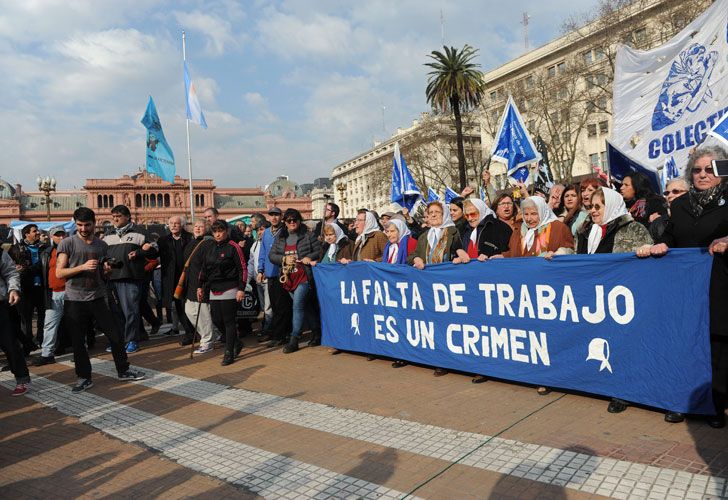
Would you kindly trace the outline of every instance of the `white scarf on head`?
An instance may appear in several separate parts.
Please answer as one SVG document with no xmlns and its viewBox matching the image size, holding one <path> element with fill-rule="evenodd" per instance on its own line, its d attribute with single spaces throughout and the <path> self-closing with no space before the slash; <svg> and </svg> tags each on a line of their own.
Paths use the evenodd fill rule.
<svg viewBox="0 0 728 500">
<path fill-rule="evenodd" d="M 403 238 L 411 234 L 411 232 L 405 223 L 405 222 L 398 219 L 390 219 L 387 225 L 394 225 L 397 229 L 399 234 L 398 243 L 390 243 L 389 250 L 389 254 L 387 257 L 387 262 L 395 262 L 398 256 L 399 245 Z"/>
<path fill-rule="evenodd" d="M 524 247 L 526 250 L 530 250 L 534 243 L 536 234 L 539 229 L 557 220 L 558 219 L 544 199 L 539 196 L 533 196 L 526 199 L 535 203 L 539 217 L 539 222 L 536 227 L 527 229 L 524 241 Z"/>
<path fill-rule="evenodd" d="M 467 200 L 477 209 L 479 214 L 479 218 L 478 223 L 482 222 L 484 218 L 491 214 L 495 217 L 495 214 L 487 205 L 483 200 L 475 198 Z M 477 227 L 472 229 L 470 239 L 473 243 L 477 243 Z"/>
<path fill-rule="evenodd" d="M 325 225 L 330 226 L 334 229 L 336 240 L 334 244 L 330 244 L 327 253 L 330 259 L 335 260 L 335 255 L 338 248 L 339 243 L 345 236 L 342 229 L 340 228 L 338 224 L 334 223 L 328 223 Z"/>
<path fill-rule="evenodd" d="M 427 234 L 428 243 L 431 250 L 433 249 L 443 234 L 443 230 L 449 227 L 454 227 L 455 225 L 451 218 L 449 210 L 449 206 L 440 201 L 434 203 L 439 204 L 443 211 L 443 222 L 438 226 L 431 226 Z"/>
<path fill-rule="evenodd" d="M 363 243 L 368 235 L 379 230 L 379 227 L 376 218 L 373 213 L 367 211 L 365 215 L 365 225 L 363 230 L 361 234 L 357 236 L 356 243 L 358 244 Z"/>
<path fill-rule="evenodd" d="M 602 239 L 602 226 L 603 226 L 628 213 L 623 197 L 617 191 L 607 188 L 602 188 L 604 195 L 604 215 L 601 225 L 593 224 L 588 237 L 588 245 L 587 247 L 589 255 L 595 253 Z"/>
</svg>

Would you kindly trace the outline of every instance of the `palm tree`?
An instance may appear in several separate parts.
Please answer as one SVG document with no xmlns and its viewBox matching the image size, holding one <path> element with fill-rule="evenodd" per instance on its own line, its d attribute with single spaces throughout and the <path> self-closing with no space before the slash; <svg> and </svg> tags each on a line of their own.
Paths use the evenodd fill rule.
<svg viewBox="0 0 728 500">
<path fill-rule="evenodd" d="M 434 51 L 427 56 L 434 61 L 424 64 L 433 69 L 428 74 L 428 83 L 426 89 L 426 97 L 428 102 L 433 108 L 446 112 L 452 111 L 454 118 L 456 133 L 460 190 L 464 189 L 467 184 L 461 113 L 473 109 L 479 104 L 485 88 L 482 72 L 477 69 L 480 65 L 472 61 L 479 51 L 466 43 L 461 50 L 451 47 L 443 46 L 444 52 Z"/>
</svg>

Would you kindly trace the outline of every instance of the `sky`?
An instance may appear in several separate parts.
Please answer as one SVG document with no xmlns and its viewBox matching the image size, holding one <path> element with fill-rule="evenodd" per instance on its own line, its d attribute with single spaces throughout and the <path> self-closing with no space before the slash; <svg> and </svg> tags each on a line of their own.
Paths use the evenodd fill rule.
<svg viewBox="0 0 728 500">
<path fill-rule="evenodd" d="M 477 61 L 486 72 L 524 53 L 522 12 L 530 15 L 529 36 L 531 47 L 539 46 L 560 35 L 561 24 L 576 8 L 586 12 L 598 0 L 513 0 L 507 3 L 491 0 L 336 0 L 233 1 L 229 0 L 0 0 L 0 67 L 3 101 L 0 111 L 0 177 L 27 190 L 35 189 L 37 176 L 54 175 L 61 190 L 82 186 L 86 178 L 107 178 L 136 173 L 144 164 L 146 132 L 140 121 L 150 94 L 155 100 L 165 134 L 174 153 L 178 175 L 187 176 L 181 33 L 187 34 L 187 62 L 209 127 L 206 131 L 190 123 L 193 178 L 212 178 L 219 187 L 261 187 L 283 174 L 302 184 L 329 175 L 335 166 L 371 148 L 373 140 L 385 139 L 429 109 L 425 96 L 427 54 L 442 47 L 441 11 L 446 44 L 460 48 L 467 43 L 479 49 Z"/>
</svg>

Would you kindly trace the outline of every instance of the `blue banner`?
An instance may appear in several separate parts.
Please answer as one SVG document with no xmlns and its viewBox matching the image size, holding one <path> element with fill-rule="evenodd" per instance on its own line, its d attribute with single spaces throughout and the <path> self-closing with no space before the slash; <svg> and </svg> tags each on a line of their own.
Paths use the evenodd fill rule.
<svg viewBox="0 0 728 500">
<path fill-rule="evenodd" d="M 150 95 L 147 108 L 141 122 L 147 130 L 146 153 L 146 164 L 147 172 L 154 174 L 168 182 L 173 183 L 176 171 L 173 153 L 165 138 L 155 104 Z"/>
<path fill-rule="evenodd" d="M 429 266 L 422 271 L 403 265 L 364 263 L 318 265 L 314 269 L 315 282 L 327 285 L 316 287 L 321 307 L 323 344 L 346 350 L 368 353 L 422 364 L 539 385 L 569 389 L 618 398 L 668 410 L 693 413 L 712 413 L 708 294 L 712 258 L 702 249 L 673 249 L 663 258 L 637 259 L 633 254 L 609 254 L 558 256 L 551 261 L 540 258 L 501 259 L 457 265 L 451 263 Z M 679 287 L 674 278 L 678 268 L 681 276 Z"/>
</svg>

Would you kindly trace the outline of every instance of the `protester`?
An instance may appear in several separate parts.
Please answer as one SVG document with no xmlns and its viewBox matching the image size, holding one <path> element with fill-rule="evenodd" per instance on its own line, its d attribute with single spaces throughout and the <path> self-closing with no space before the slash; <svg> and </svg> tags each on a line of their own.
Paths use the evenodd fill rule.
<svg viewBox="0 0 728 500">
<path fill-rule="evenodd" d="M 448 207 L 450 212 L 450 216 L 457 229 L 460 235 L 465 231 L 468 226 L 468 221 L 464 218 L 463 213 L 463 207 L 464 197 L 455 197 L 449 202 Z"/>
<path fill-rule="evenodd" d="M 603 185 L 598 178 L 591 177 L 582 180 L 579 185 L 580 189 L 581 201 L 582 207 L 588 212 L 590 207 L 590 203 L 591 197 L 594 191 Z"/>
<path fill-rule="evenodd" d="M 283 350 L 286 354 L 296 352 L 299 348 L 299 341 L 304 320 L 306 318 L 311 329 L 313 343 L 320 343 L 321 334 L 318 314 L 314 306 L 314 302 L 309 295 L 313 292 L 313 275 L 311 271 L 311 263 L 321 255 L 321 245 L 315 234 L 308 231 L 298 210 L 290 208 L 285 211 L 283 218 L 285 226 L 277 236 L 270 251 L 269 256 L 271 262 L 281 267 L 282 288 L 287 291 L 292 301 L 292 326 L 290 334 L 290 340 Z"/>
<path fill-rule="evenodd" d="M 588 216 L 587 210 L 583 207 L 579 184 L 574 184 L 565 188 L 562 194 L 558 216 L 561 221 L 568 226 L 571 231 L 574 238 Z"/>
<path fill-rule="evenodd" d="M 226 366 L 232 364 L 242 349 L 243 345 L 237 334 L 236 320 L 236 312 L 239 304 L 244 298 L 247 275 L 247 268 L 242 251 L 236 242 L 231 240 L 229 226 L 225 221 L 217 219 L 210 227 L 214 243 L 204 246 L 201 256 L 201 269 L 197 292 L 197 300 L 201 303 L 209 293 L 211 314 L 213 322 L 224 336 L 225 342 L 225 351 L 221 365 Z"/>
<path fill-rule="evenodd" d="M 155 259 L 158 254 L 157 248 L 149 243 L 145 232 L 131 221 L 131 213 L 126 205 L 116 205 L 111 211 L 115 231 L 104 239 L 108 246 L 109 257 L 120 263 L 121 267 L 114 267 L 109 276 L 113 297 L 110 302 L 112 308 L 119 317 L 122 323 L 127 353 L 133 353 L 139 349 L 136 338 L 139 329 L 142 288 L 146 282 L 145 259 Z"/>
<path fill-rule="evenodd" d="M 219 220 L 219 211 L 214 207 L 209 207 L 204 210 L 203 216 L 207 222 L 209 228 L 215 221 Z M 231 240 L 239 244 L 243 239 L 243 233 L 234 225 L 229 227 L 230 237 Z"/>
<path fill-rule="evenodd" d="M 494 256 L 500 256 L 508 250 L 508 243 L 513 232 L 510 226 L 497 218 L 494 212 L 480 199 L 466 199 L 463 205 L 464 217 L 468 222 L 468 226 L 462 234 L 462 245 L 471 259 L 476 259 L 484 261 Z"/>
<path fill-rule="evenodd" d="M 323 232 L 326 225 L 329 224 L 336 224 L 345 232 L 347 232 L 347 228 L 338 218 L 340 211 L 340 207 L 336 204 L 332 202 L 327 202 L 325 206 L 323 220 L 318 221 L 314 229 L 314 233 L 320 241 L 324 240 Z"/>
<path fill-rule="evenodd" d="M 168 225 L 170 233 L 158 239 L 159 257 L 161 268 L 162 302 L 165 308 L 172 310 L 172 324 L 171 335 L 178 335 L 180 322 L 185 332 L 184 337 L 181 341 L 182 345 L 188 345 L 192 343 L 194 333 L 194 329 L 185 313 L 184 298 L 174 299 L 174 292 L 182 273 L 185 261 L 184 254 L 185 249 L 193 239 L 192 234 L 185 230 L 186 220 L 181 216 L 173 216 L 168 219 Z"/>
<path fill-rule="evenodd" d="M 285 338 L 291 327 L 291 312 L 292 308 L 290 295 L 284 290 L 279 280 L 280 267 L 269 260 L 269 254 L 275 239 L 282 228 L 282 210 L 277 207 L 272 207 L 268 213 L 271 225 L 263 234 L 258 262 L 258 273 L 256 279 L 257 283 L 267 282 L 267 288 L 273 315 L 270 330 L 270 340 L 267 347 L 273 347 L 287 343 Z"/>
<path fill-rule="evenodd" d="M 524 199 L 520 206 L 523 212 L 523 222 L 519 230 L 513 231 L 508 245 L 510 249 L 503 255 L 510 257 L 542 256 L 549 258 L 555 254 L 568 254 L 574 252 L 574 240 L 571 232 L 565 224 L 558 220 L 543 198 L 535 196 Z"/>
<path fill-rule="evenodd" d="M 561 204 L 561 198 L 566 186 L 562 184 L 554 184 L 550 189 L 548 195 L 548 204 L 549 206 L 555 213 Z"/>
<path fill-rule="evenodd" d="M 64 239 L 58 246 L 56 272 L 57 278 L 66 280 L 65 291 L 64 317 L 68 322 L 68 329 L 71 333 L 74 356 L 75 370 L 78 380 L 72 391 L 77 393 L 92 388 L 92 372 L 87 349 L 84 341 L 85 333 L 94 319 L 108 339 L 119 379 L 128 381 L 144 379 L 144 373 L 130 370 L 120 321 L 118 316 L 111 313 L 106 301 L 107 292 L 102 272 L 107 275 L 112 271 L 111 264 L 107 259 L 110 245 L 94 236 L 95 214 L 90 208 L 80 207 L 74 211 L 73 217 L 77 227 L 77 235 Z"/>
<path fill-rule="evenodd" d="M 653 214 L 663 215 L 667 215 L 667 205 L 664 198 L 654 193 L 647 178 L 644 174 L 637 172 L 632 172 L 624 176 L 620 190 L 627 207 L 634 220 L 649 228 L 650 219 Z"/>
<path fill-rule="evenodd" d="M 675 178 L 667 182 L 666 189 L 663 193 L 666 199 L 668 205 L 666 214 L 662 214 L 657 212 L 651 214 L 649 218 L 650 222 L 649 227 L 650 234 L 655 241 L 659 240 L 662 236 L 669 220 L 671 203 L 677 198 L 688 192 L 689 187 L 684 178 Z"/>
<path fill-rule="evenodd" d="M 661 239 L 649 249 L 643 248 L 638 250 L 638 256 L 658 256 L 666 254 L 669 248 L 698 247 L 709 247 L 714 252 L 709 292 L 710 302 L 710 339 L 712 363 L 712 385 L 715 413 L 707 418 L 710 427 L 721 428 L 726 424 L 725 408 L 728 401 L 728 306 L 728 254 L 716 252 L 715 241 L 725 237 L 728 230 L 728 185 L 726 179 L 716 176 L 711 163 L 713 159 L 728 159 L 728 152 L 718 146 L 700 146 L 690 155 L 685 172 L 685 179 L 689 186 L 688 194 L 672 200 L 670 219 Z M 680 422 L 685 418 L 681 413 L 667 412 L 664 419 L 669 422 Z"/>
<path fill-rule="evenodd" d="M 376 215 L 372 211 L 360 210 L 355 221 L 356 240 L 355 241 L 351 259 L 342 258 L 340 262 L 346 264 L 351 261 L 368 261 L 373 262 L 381 260 L 387 239 L 383 232 L 379 230 L 379 226 Z"/>
<path fill-rule="evenodd" d="M 56 277 L 56 269 L 58 245 L 66 236 L 66 232 L 63 226 L 57 226 L 49 229 L 52 245 L 42 256 L 42 260 L 46 262 L 44 266 L 44 281 L 46 292 L 46 305 L 42 349 L 40 357 L 35 360 L 34 366 L 40 366 L 55 363 L 55 353 L 58 337 L 58 333 L 62 321 L 65 298 L 65 280 Z"/>
<path fill-rule="evenodd" d="M 20 275 L 12 258 L 0 248 L 0 348 L 5 354 L 17 385 L 10 395 L 15 396 L 21 396 L 29 390 L 31 381 L 24 357 L 16 338 L 11 321 L 7 311 L 18 304 L 21 290 Z"/>
<path fill-rule="evenodd" d="M 46 307 L 43 263 L 41 257 L 48 247 L 40 243 L 40 233 L 36 224 L 28 224 L 21 229 L 22 239 L 9 250 L 10 255 L 16 263 L 16 268 L 19 272 L 21 285 L 21 300 L 18 305 L 24 338 L 23 342 L 26 356 L 33 350 L 37 349 L 42 342 L 44 318 Z M 33 315 L 37 314 L 36 333 L 34 338 L 33 331 Z"/>
<path fill-rule="evenodd" d="M 351 260 L 353 251 L 353 243 L 348 239 L 339 225 L 334 223 L 327 223 L 323 229 L 324 242 L 321 255 L 318 260 L 319 264 L 335 263 L 343 259 Z"/>
<path fill-rule="evenodd" d="M 258 341 L 261 342 L 270 340 L 270 330 L 272 318 L 272 311 L 268 294 L 266 281 L 265 277 L 261 283 L 257 283 L 258 267 L 258 263 L 260 256 L 260 250 L 262 243 L 263 230 L 262 225 L 257 225 L 261 229 L 257 231 L 257 235 L 250 249 L 250 256 L 248 260 L 248 272 L 249 282 L 255 291 L 258 301 L 259 309 L 263 312 L 263 316 L 258 336 Z M 257 218 L 253 217 L 250 221 L 254 221 L 258 224 Z M 251 224 L 250 228 L 254 227 Z"/>
<path fill-rule="evenodd" d="M 397 218 L 392 218 L 385 228 L 385 234 L 388 239 L 383 251 L 382 262 L 393 264 L 408 264 L 408 256 L 415 251 L 417 244 L 417 240 L 411 236 L 411 232 L 404 221 Z"/>
<path fill-rule="evenodd" d="M 202 354 L 213 351 L 213 332 L 209 298 L 209 291 L 204 292 L 201 298 L 197 295 L 197 289 L 201 288 L 199 278 L 202 270 L 203 258 L 206 246 L 214 245 L 212 238 L 207 236 L 208 228 L 204 219 L 197 219 L 193 226 L 193 238 L 186 246 L 183 253 L 184 269 L 184 311 L 192 326 L 190 330 L 185 332 L 185 337 L 180 345 L 188 345 L 187 340 L 191 343 L 195 341 L 195 335 L 199 335 L 200 343 L 193 353 Z"/>
<path fill-rule="evenodd" d="M 509 225 L 513 231 L 519 229 L 521 224 L 521 218 L 518 212 L 518 208 L 515 203 L 513 196 L 507 193 L 502 193 L 495 198 L 492 206 L 495 207 L 495 212 L 498 219 Z"/>
</svg>

